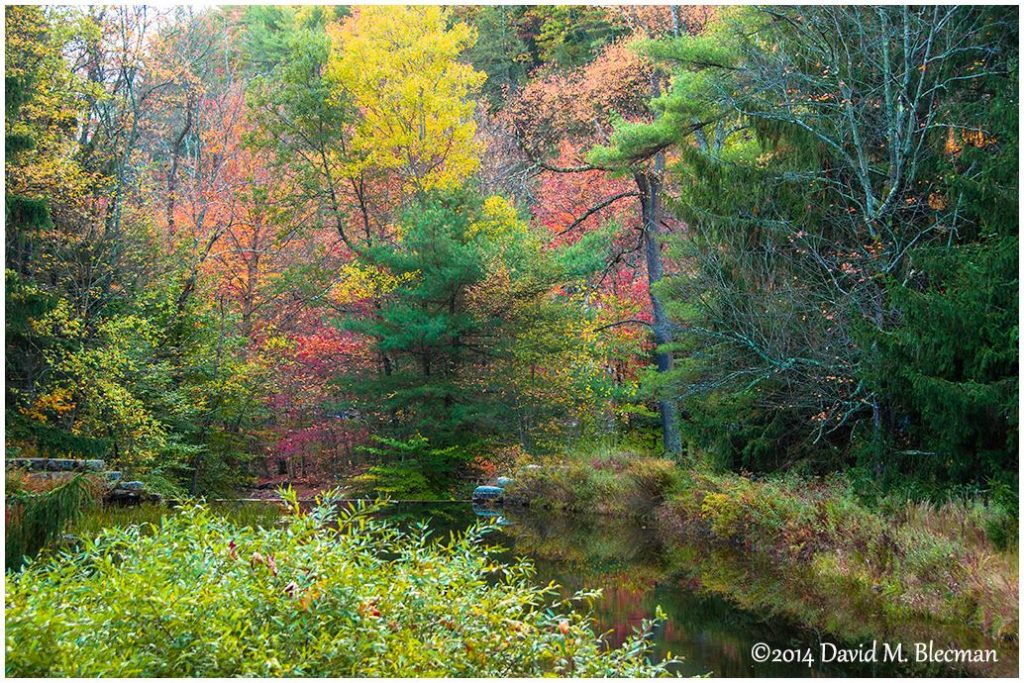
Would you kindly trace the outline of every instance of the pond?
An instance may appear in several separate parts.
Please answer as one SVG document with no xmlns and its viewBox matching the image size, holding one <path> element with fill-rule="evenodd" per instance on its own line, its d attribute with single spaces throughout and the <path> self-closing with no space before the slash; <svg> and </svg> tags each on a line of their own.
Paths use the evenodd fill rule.
<svg viewBox="0 0 1024 683">
<path fill-rule="evenodd" d="M 721 582 L 755 576 L 760 580 L 770 575 L 770 568 L 760 567 L 738 554 L 665 544 L 645 520 L 599 516 L 571 515 L 517 508 L 504 510 L 474 508 L 467 503 L 394 504 L 383 515 L 402 525 L 427 520 L 434 534 L 446 536 L 481 521 L 496 524 L 489 543 L 503 547 L 502 558 L 528 557 L 535 566 L 537 583 L 557 582 L 567 596 L 582 588 L 603 590 L 593 607 L 593 618 L 609 644 L 616 646 L 660 606 L 668 617 L 655 631 L 656 655 L 682 657 L 678 672 L 684 675 L 710 674 L 716 677 L 890 676 L 909 675 L 953 676 L 966 673 L 948 665 L 851 662 L 847 663 L 755 662 L 750 651 L 756 643 L 765 643 L 772 648 L 810 650 L 819 661 L 823 642 L 854 648 L 858 643 L 801 627 L 796 621 L 766 609 L 741 609 L 720 587 Z M 83 523 L 76 532 L 139 521 L 154 521 L 167 510 L 153 506 L 102 511 Z M 249 503 L 239 506 L 218 506 L 242 523 L 266 523 L 280 512 L 274 504 Z M 1008 646 L 997 651 L 1002 663 L 999 668 L 975 670 L 975 675 L 1016 673 L 1016 649 Z M 858 621 L 857 605 L 851 604 L 848 619 Z M 882 631 L 874 635 L 881 643 L 894 634 Z M 759 590 L 785 590 L 770 583 Z M 714 565 L 694 559 L 714 556 Z"/>
<path fill-rule="evenodd" d="M 846 642 L 831 635 L 806 629 L 779 614 L 747 612 L 715 592 L 712 577 L 680 568 L 678 560 L 689 552 L 703 553 L 700 548 L 667 547 L 651 524 L 643 520 L 599 515 L 572 515 L 518 508 L 496 510 L 456 504 L 429 505 L 396 505 L 388 514 L 399 522 L 429 518 L 431 528 L 445 534 L 481 520 L 498 523 L 490 542 L 505 548 L 504 560 L 527 556 L 535 566 L 537 583 L 556 582 L 567 596 L 581 589 L 601 588 L 602 596 L 594 606 L 593 616 L 598 629 L 611 645 L 618 645 L 660 606 L 668 618 L 655 631 L 656 656 L 664 657 L 669 653 L 683 660 L 677 671 L 686 676 L 708 674 L 717 677 L 777 677 L 840 676 L 889 677 L 899 675 L 955 676 L 968 674 L 948 666 L 887 663 L 799 663 L 755 662 L 750 649 L 759 642 L 776 649 L 810 649 L 819 660 L 822 642 L 856 648 L 858 642 Z M 728 569 L 766 573 L 737 553 L 725 554 Z M 723 562 L 722 551 L 715 552 L 716 562 Z"/>
</svg>

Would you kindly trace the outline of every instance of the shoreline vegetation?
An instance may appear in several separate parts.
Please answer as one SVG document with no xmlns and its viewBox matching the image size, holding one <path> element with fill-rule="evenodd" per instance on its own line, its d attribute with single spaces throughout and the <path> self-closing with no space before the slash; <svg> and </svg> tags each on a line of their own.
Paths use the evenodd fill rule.
<svg viewBox="0 0 1024 683">
<path fill-rule="evenodd" d="M 616 515 L 644 515 L 654 523 L 682 579 L 698 581 L 707 590 L 722 595 L 744 609 L 783 615 L 806 627 L 820 629 L 851 641 L 876 638 L 882 634 L 912 643 L 932 639 L 963 647 L 1016 646 L 1019 636 L 1018 561 L 1015 536 L 1003 537 L 999 509 L 972 498 L 942 503 L 885 500 L 870 506 L 857 496 L 844 476 L 814 478 L 791 475 L 759 478 L 679 465 L 670 460 L 627 453 L 605 453 L 596 456 L 549 459 L 518 469 L 507 494 L 507 504 L 571 512 Z M 738 551 L 745 557 L 741 565 L 732 560 Z M 1006 665 L 1016 670 L 1016 658 Z"/>
</svg>

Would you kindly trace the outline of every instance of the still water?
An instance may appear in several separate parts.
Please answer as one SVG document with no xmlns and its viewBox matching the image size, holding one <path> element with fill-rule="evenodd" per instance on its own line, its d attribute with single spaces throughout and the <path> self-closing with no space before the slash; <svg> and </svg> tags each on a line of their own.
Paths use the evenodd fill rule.
<svg viewBox="0 0 1024 683">
<path fill-rule="evenodd" d="M 821 663 L 822 642 L 857 649 L 860 643 L 805 629 L 785 617 L 742 610 L 710 587 L 712 577 L 680 568 L 679 558 L 704 552 L 699 548 L 666 547 L 651 524 L 642 520 L 595 515 L 571 515 L 517 508 L 498 510 L 471 507 L 464 504 L 422 505 L 396 505 L 386 515 L 399 523 L 429 519 L 431 528 L 445 534 L 481 521 L 497 524 L 489 542 L 504 548 L 503 558 L 528 557 L 537 569 L 537 583 L 556 582 L 567 597 L 579 589 L 601 589 L 603 595 L 594 605 L 592 617 L 610 645 L 618 645 L 646 618 L 653 617 L 659 605 L 668 618 L 655 629 L 655 653 L 659 658 L 670 654 L 683 660 L 677 671 L 683 675 L 711 674 L 716 677 L 894 676 L 899 675 L 957 676 L 966 673 L 946 666 L 887 663 Z M 817 661 L 810 668 L 806 663 L 754 662 L 751 649 L 760 642 L 773 648 L 810 650 Z M 728 564 L 726 576 L 743 577 L 758 573 L 760 568 L 749 565 L 739 552 L 724 558 L 718 550 L 715 562 Z"/>
<path fill-rule="evenodd" d="M 480 522 L 494 525 L 487 542 L 505 549 L 499 554 L 505 561 L 524 556 L 536 566 L 536 583 L 557 582 L 566 596 L 582 589 L 601 589 L 603 595 L 594 603 L 592 615 L 598 630 L 610 645 L 618 645 L 660 606 L 668 618 L 655 629 L 655 655 L 662 658 L 670 654 L 683 660 L 677 671 L 683 675 L 711 674 L 716 677 L 890 676 L 901 675 L 953 676 L 965 673 L 949 666 L 888 663 L 821 663 L 822 642 L 855 649 L 860 643 L 808 629 L 770 609 L 741 608 L 730 599 L 730 587 L 744 582 L 768 595 L 783 589 L 769 578 L 773 567 L 757 566 L 741 554 L 665 543 L 647 521 L 596 515 L 571 515 L 524 509 L 476 509 L 465 503 L 391 505 L 382 515 L 401 526 L 426 520 L 432 532 L 442 537 Z M 122 525 L 138 521 L 151 521 L 167 511 L 163 508 L 145 506 L 108 511 L 89 521 L 80 531 L 88 533 L 91 527 Z M 799 662 L 754 662 L 751 649 L 760 642 L 773 648 L 809 650 L 817 660 L 812 666 Z M 276 504 L 247 504 L 240 506 L 215 506 L 243 524 L 266 523 L 278 514 Z M 1016 675 L 1016 648 L 999 646 L 1000 666 L 974 670 L 975 675 Z M 863 623 L 864 607 L 850 598 L 848 614 L 834 614 L 836 623 Z M 899 623 L 896 631 L 918 639 L 930 637 L 932 626 L 917 632 L 914 624 Z M 881 642 L 894 637 L 888 626 L 869 624 L 867 631 Z M 953 639 L 968 638 L 969 634 L 953 634 Z"/>
</svg>

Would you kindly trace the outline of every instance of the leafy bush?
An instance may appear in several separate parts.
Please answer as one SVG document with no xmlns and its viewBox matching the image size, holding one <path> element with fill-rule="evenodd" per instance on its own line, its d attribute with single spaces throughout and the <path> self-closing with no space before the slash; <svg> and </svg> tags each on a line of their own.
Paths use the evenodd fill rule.
<svg viewBox="0 0 1024 683">
<path fill-rule="evenodd" d="M 604 512 L 623 511 L 624 491 L 624 479 L 611 470 L 595 468 L 590 462 L 571 461 L 565 464 L 547 459 L 538 467 L 524 467 L 516 473 L 513 485 L 506 489 L 509 501 L 543 507 L 575 511 L 600 511 Z"/>
<path fill-rule="evenodd" d="M 332 495 L 303 515 L 292 493 L 293 516 L 286 527 L 241 527 L 201 506 L 186 507 L 145 531 L 138 526 L 106 530 L 73 553 L 66 553 L 6 577 L 6 674 L 15 676 L 538 676 L 546 674 L 588 676 L 652 676 L 666 673 L 666 664 L 649 663 L 650 622 L 618 649 L 605 649 L 585 616 L 553 598 L 553 590 L 532 585 L 533 567 L 524 561 L 503 567 L 481 543 L 486 529 L 477 528 L 450 540 L 433 541 L 422 527 L 409 533 L 368 516 L 374 506 L 339 509 Z"/>
<path fill-rule="evenodd" d="M 451 496 L 461 477 L 471 469 L 474 458 L 467 450 L 456 446 L 441 448 L 435 447 L 423 436 L 417 435 L 406 440 L 402 440 L 374 435 L 375 446 L 365 446 L 360 449 L 375 458 L 379 462 L 365 474 L 355 477 L 351 482 L 355 494 L 369 497 L 384 496 L 399 500 L 440 500 Z"/>
<path fill-rule="evenodd" d="M 701 518 L 708 523 L 712 533 L 721 538 L 730 538 L 739 532 L 739 525 L 741 518 L 741 508 L 734 504 L 734 499 L 723 493 L 710 492 L 705 494 L 701 503 Z"/>
<path fill-rule="evenodd" d="M 431 486 L 425 475 L 414 465 L 401 463 L 390 465 L 374 465 L 365 473 L 352 478 L 349 483 L 354 495 L 369 497 L 386 496 L 396 500 L 439 500 L 440 496 Z"/>
<path fill-rule="evenodd" d="M 173 511 L 166 503 L 146 502 L 135 505 L 101 505 L 87 512 L 74 522 L 68 525 L 66 532 L 77 538 L 92 537 L 111 527 L 125 527 L 139 524 L 144 532 L 158 528 L 162 518 Z M 283 508 L 276 502 L 271 500 L 259 501 L 237 502 L 233 501 L 205 503 L 207 507 L 212 513 L 225 516 L 229 521 L 239 526 L 271 526 L 282 520 Z"/>
<path fill-rule="evenodd" d="M 1009 548 L 1018 539 L 1019 515 L 1019 496 L 1017 487 L 1000 480 L 995 480 L 991 482 L 992 494 L 992 511 L 985 522 L 986 535 L 996 547 L 1002 550 Z"/>
<path fill-rule="evenodd" d="M 638 489 L 641 494 L 652 501 L 660 501 L 678 482 L 678 468 L 675 462 L 667 459 L 639 458 L 628 461 L 626 470 L 630 479 Z"/>
<path fill-rule="evenodd" d="M 154 468 L 140 477 L 144 484 L 146 492 L 158 495 L 165 499 L 172 500 L 187 500 L 190 496 L 189 492 L 177 482 L 175 477 L 170 473 L 161 468 Z"/>
<path fill-rule="evenodd" d="M 507 491 L 511 501 L 556 509 L 593 511 L 637 515 L 645 514 L 664 499 L 666 495 L 678 482 L 680 470 L 671 460 L 654 458 L 623 450 L 607 450 L 598 452 L 575 453 L 564 459 L 547 458 L 520 468 L 515 474 L 514 483 Z"/>
</svg>

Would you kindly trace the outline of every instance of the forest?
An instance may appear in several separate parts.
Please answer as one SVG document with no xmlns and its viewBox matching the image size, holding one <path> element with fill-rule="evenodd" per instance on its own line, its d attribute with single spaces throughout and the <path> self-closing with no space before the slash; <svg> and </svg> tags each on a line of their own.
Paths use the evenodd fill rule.
<svg viewBox="0 0 1024 683">
<path fill-rule="evenodd" d="M 992 6 L 291 6 L 158 7 L 152 6 L 5 7 L 5 458 L 99 460 L 168 501 L 252 497 L 282 487 L 308 497 L 339 487 L 343 499 L 466 500 L 475 485 L 511 475 L 508 497 L 539 506 L 627 515 L 653 508 L 670 529 L 691 529 L 797 562 L 845 548 L 844 534 L 864 535 L 864 547 L 828 571 L 894 588 L 869 588 L 914 610 L 974 624 L 992 638 L 1016 642 L 1018 491 L 1018 10 Z M 111 670 L 102 653 L 84 670 L 77 649 L 60 666 L 23 634 L 19 675 L 315 675 L 337 665 L 326 650 L 251 668 L 220 659 L 156 668 L 144 658 Z M 567 655 L 561 644 L 532 665 L 445 671 L 450 675 L 652 675 L 662 668 L 625 649 Z M 237 541 L 200 507 L 165 524 L 165 533 Z M 445 562 L 476 573 L 488 562 L 457 546 L 446 559 L 417 546 L 405 549 L 408 563 Z M 21 579 L 8 579 L 8 615 L 19 610 L 24 634 L 58 613 L 25 606 Z M 329 518 L 342 529 L 360 525 L 326 512 L 299 512 L 289 540 Z M 378 674 L 438 673 L 409 653 L 408 666 L 344 664 Z M 40 497 L 45 492 L 8 470 L 7 502 Z M 156 534 L 136 559 L 165 557 L 175 538 Z M 347 539 L 355 556 L 392 539 L 386 530 L 370 540 Z M 126 541 L 110 530 L 89 552 L 118 552 Z M 584 627 L 571 615 L 552 626 L 559 638 Z M 522 578 L 511 579 L 523 610 L 534 604 Z M 71 581 L 58 568 L 23 581 Z M 967 588 L 980 565 L 999 579 Z M 949 556 L 954 578 L 935 578 Z"/>
</svg>

